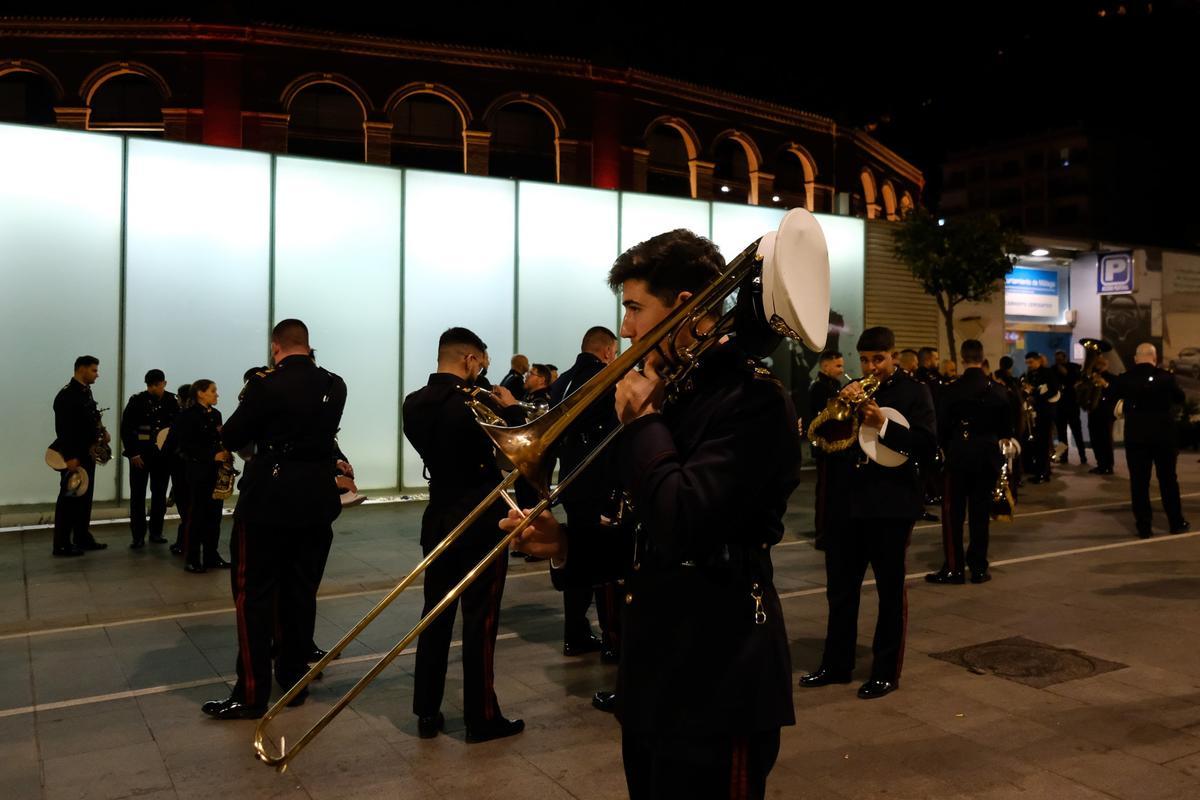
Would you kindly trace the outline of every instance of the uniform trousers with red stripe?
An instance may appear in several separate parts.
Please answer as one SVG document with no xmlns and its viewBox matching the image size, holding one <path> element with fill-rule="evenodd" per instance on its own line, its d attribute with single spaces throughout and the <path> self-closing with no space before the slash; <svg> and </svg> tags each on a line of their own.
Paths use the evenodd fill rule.
<svg viewBox="0 0 1200 800">
<path fill-rule="evenodd" d="M 502 716 L 494 689 L 494 656 L 498 630 L 500 606 L 509 560 L 505 551 L 419 636 L 415 664 L 413 712 L 422 718 L 438 714 L 443 701 L 449 651 L 456 612 L 461 600 L 463 615 L 462 635 L 463 705 L 465 722 L 471 727 L 497 719 Z M 488 516 L 460 538 L 428 567 L 424 575 L 424 602 L 423 615 L 428 613 L 498 541 L 500 533 L 495 520 Z M 434 543 L 423 545 L 425 556 L 434 548 Z"/>
<path fill-rule="evenodd" d="M 271 693 L 272 642 L 276 634 L 276 600 L 278 596 L 279 637 L 275 674 L 281 685 L 288 687 L 307 672 L 307 658 L 312 641 L 321 572 L 332 543 L 332 528 L 328 523 L 306 526 L 262 525 L 235 518 L 231 542 L 231 577 L 237 617 L 238 641 L 237 682 L 232 696 L 250 706 L 266 706 Z"/>
<path fill-rule="evenodd" d="M 999 468 L 989 458 L 979 458 L 949 464 L 946 473 L 942 519 L 943 545 L 945 557 L 944 569 L 961 573 L 965 565 L 975 574 L 986 573 L 988 565 L 989 530 L 992 494 L 999 476 Z M 964 524 L 969 518 L 970 540 L 964 556 Z"/>
<path fill-rule="evenodd" d="M 879 609 L 873 644 L 872 679 L 898 683 L 903 663 L 907 620 L 907 600 L 905 578 L 906 553 L 914 522 L 909 519 L 852 519 L 830 524 L 825 553 L 829 614 L 822 666 L 831 672 L 841 675 L 850 675 L 854 670 L 860 597 L 867 567 L 871 566 L 876 581 Z"/>
<path fill-rule="evenodd" d="M 652 737 L 624 728 L 622 732 L 622 754 L 630 800 L 674 800 L 679 797 L 694 800 L 757 800 L 765 797 L 767 777 L 777 760 L 781 733 L 777 729 L 746 735 L 734 735 L 706 738 L 667 736 Z"/>
</svg>

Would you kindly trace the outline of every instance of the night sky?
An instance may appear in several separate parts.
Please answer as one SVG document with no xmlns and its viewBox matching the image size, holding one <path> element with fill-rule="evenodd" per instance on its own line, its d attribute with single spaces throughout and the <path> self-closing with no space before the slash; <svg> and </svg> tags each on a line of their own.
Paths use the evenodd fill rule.
<svg viewBox="0 0 1200 800">
<path fill-rule="evenodd" d="M 1084 122 L 1128 142 L 1128 147 L 1152 147 L 1171 154 L 1192 145 L 1200 61 L 1200 0 L 978 1 L 908 3 L 796 2 L 780 4 L 729 3 L 729 11 L 696 14 L 700 4 L 560 3 L 465 3 L 436 15 L 416 3 L 344 4 L 298 11 L 298 3 L 157 3 L 81 4 L 12 0 L 0 14 L 189 17 L 197 20 L 260 21 L 578 57 L 606 66 L 631 66 L 816 112 L 868 131 L 923 169 L 929 182 L 925 201 L 936 204 L 940 191 L 940 167 L 948 151 Z M 1173 161 L 1165 158 L 1154 169 L 1171 170 Z"/>
</svg>

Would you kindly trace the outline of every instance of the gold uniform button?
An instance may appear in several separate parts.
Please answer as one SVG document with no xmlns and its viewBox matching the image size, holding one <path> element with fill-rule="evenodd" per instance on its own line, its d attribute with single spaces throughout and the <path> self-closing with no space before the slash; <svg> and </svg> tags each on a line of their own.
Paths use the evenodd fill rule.
<svg viewBox="0 0 1200 800">
<path fill-rule="evenodd" d="M 633 594 L 628 592 L 625 596 L 625 603 L 628 604 L 632 604 L 633 600 Z"/>
</svg>

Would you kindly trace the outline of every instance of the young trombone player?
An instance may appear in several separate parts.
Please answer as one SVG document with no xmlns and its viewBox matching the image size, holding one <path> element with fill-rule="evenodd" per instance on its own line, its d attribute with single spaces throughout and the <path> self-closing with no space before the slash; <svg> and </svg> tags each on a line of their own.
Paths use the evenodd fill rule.
<svg viewBox="0 0 1200 800">
<path fill-rule="evenodd" d="M 767 777 L 778 755 L 781 726 L 794 724 L 788 642 L 772 574 L 771 547 L 781 539 L 787 499 L 799 481 L 799 438 L 795 413 L 782 386 L 741 347 L 735 335 L 703 353 L 688 379 L 670 387 L 661 375 L 675 366 L 670 347 L 661 347 L 645 358 L 644 371 L 629 371 L 616 387 L 615 408 L 623 427 L 612 458 L 630 503 L 625 518 L 635 523 L 634 560 L 625 582 L 616 712 L 621 723 L 624 769 L 631 798 L 764 797 Z M 725 261 L 711 242 L 683 229 L 649 239 L 619 256 L 608 276 L 611 288 L 621 290 L 625 312 L 620 335 L 636 343 L 725 270 Z M 555 558 L 572 558 L 563 527 L 546 512 L 513 544 L 523 551 Z M 514 509 L 500 527 L 512 531 L 523 516 Z M 695 341 L 685 323 L 676 342 L 682 347 Z M 708 316 L 697 329 L 711 330 L 716 317 Z"/>
</svg>

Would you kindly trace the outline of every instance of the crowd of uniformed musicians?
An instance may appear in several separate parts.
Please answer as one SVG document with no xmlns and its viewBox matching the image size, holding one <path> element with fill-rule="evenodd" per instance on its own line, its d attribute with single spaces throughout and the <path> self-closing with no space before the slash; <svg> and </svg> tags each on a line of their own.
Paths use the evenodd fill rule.
<svg viewBox="0 0 1200 800">
<path fill-rule="evenodd" d="M 707 351 L 685 383 L 669 386 L 660 376 L 670 356 L 656 349 L 570 428 L 558 453 L 561 478 L 620 424 L 620 436 L 564 495 L 560 519 L 546 511 L 513 541 L 513 551 L 548 561 L 564 605 L 564 656 L 598 652 L 619 665 L 615 687 L 597 692 L 592 703 L 620 718 L 624 766 L 631 797 L 761 797 L 779 749 L 779 728 L 794 723 L 789 642 L 773 577 L 771 548 L 782 539 L 788 498 L 800 481 L 802 425 L 782 385 L 732 338 Z M 878 384 L 869 400 L 860 381 L 846 382 L 843 355 L 825 351 L 809 399 L 814 414 L 837 396 L 856 403 L 862 426 L 903 462 L 895 467 L 867 457 L 858 441 L 830 453 L 816 447 L 816 544 L 826 555 L 828 623 L 822 659 L 799 683 L 809 688 L 852 681 L 861 587 L 869 564 L 880 596 L 871 669 L 857 696 L 878 699 L 899 687 L 907 626 L 905 556 L 914 524 L 940 501 L 945 563 L 925 579 L 941 585 L 988 581 L 988 523 L 1002 469 L 1011 488 L 1050 480 L 1053 428 L 1064 445 L 1070 432 L 1085 463 L 1075 386 L 1086 377 L 1099 395 L 1087 403 L 1095 473 L 1112 474 L 1112 424 L 1121 401 L 1137 533 L 1150 536 L 1149 473 L 1156 468 L 1172 534 L 1186 530 L 1175 475 L 1176 447 L 1169 409 L 1184 399 L 1172 375 L 1158 367 L 1153 346 L 1139 347 L 1135 366 L 1116 377 L 1099 356 L 1085 376 L 1060 353 L 1053 368 L 1038 353 L 1027 353 L 1025 378 L 1014 378 L 1008 357 L 991 373 L 978 340 L 963 342 L 954 378 L 933 349 L 897 351 L 892 330 L 878 326 L 862 332 L 856 346 L 862 372 Z M 231 565 L 238 634 L 237 683 L 229 697 L 204 704 L 203 712 L 220 719 L 256 718 L 265 713 L 274 678 L 290 687 L 321 654 L 312 641 L 318 587 L 340 507 L 339 492 L 353 489 L 353 471 L 335 440 L 348 389 L 339 377 L 317 366 L 303 322 L 285 319 L 272 330 L 272 366 L 250 370 L 237 410 L 222 422 L 215 383 L 200 379 L 173 396 L 158 369 L 146 373 L 147 390 L 129 399 L 119 434 L 130 467 L 132 548 L 162 542 L 168 483 L 183 520 L 174 549 L 191 573 Z M 523 424 L 568 397 L 615 359 L 618 336 L 600 325 L 585 331 L 575 364 L 564 371 L 517 356 L 499 387 L 486 383 L 487 344 L 461 326 L 442 333 L 429 383 L 403 400 L 403 432 L 423 459 L 430 488 L 419 544 L 428 553 L 502 478 L 492 444 L 477 423 L 478 403 L 507 424 Z M 618 257 L 608 278 L 626 308 L 619 334 L 634 343 L 722 271 L 725 262 L 712 242 L 680 229 L 651 238 Z M 87 531 L 95 464 L 106 438 L 90 388 L 98 376 L 98 360 L 85 356 L 55 400 L 56 450 L 65 462 L 55 522 L 54 555 L 68 556 L 103 547 Z M 524 722 L 504 717 L 494 687 L 493 660 L 508 559 L 500 558 L 463 595 L 463 714 L 469 743 L 519 734 Z M 456 603 L 421 635 L 417 647 L 413 708 L 420 737 L 435 737 L 444 727 L 442 704 Z M 426 612 L 523 516 L 498 502 L 424 575 Z M 227 563 L 218 552 L 222 480 L 230 480 L 231 453 L 246 455 Z M 538 498 L 530 486 L 517 482 L 518 505 L 528 510 Z M 596 637 L 586 615 L 594 601 L 601 630 Z"/>
</svg>

